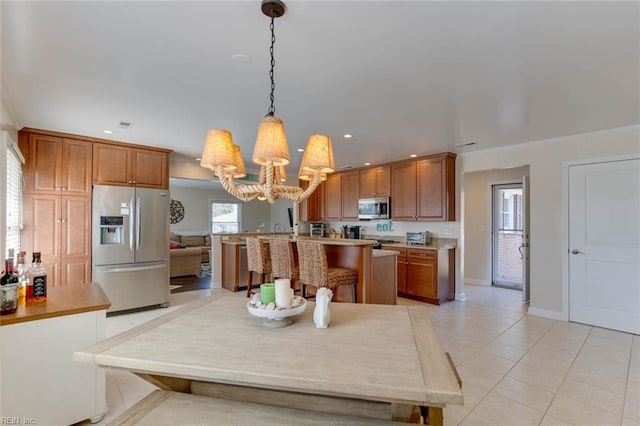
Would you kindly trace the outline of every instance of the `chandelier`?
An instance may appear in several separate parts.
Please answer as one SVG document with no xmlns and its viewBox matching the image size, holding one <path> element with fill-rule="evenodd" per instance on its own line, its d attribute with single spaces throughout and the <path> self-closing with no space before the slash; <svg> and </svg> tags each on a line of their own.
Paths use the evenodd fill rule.
<svg viewBox="0 0 640 426">
<path fill-rule="evenodd" d="M 270 81 L 270 105 L 268 111 L 259 126 L 252 160 L 261 167 L 257 184 L 239 184 L 235 180 L 247 176 L 240 147 L 234 144 L 231 133 L 223 129 L 213 129 L 208 131 L 201 160 L 201 166 L 212 170 L 221 182 L 224 189 L 239 200 L 248 201 L 255 199 L 266 200 L 271 203 L 280 198 L 298 203 L 309 197 L 321 182 L 325 180 L 327 175 L 335 170 L 331 138 L 326 135 L 316 134 L 309 137 L 299 171 L 299 179 L 310 182 L 305 190 L 298 186 L 290 186 L 284 185 L 286 178 L 284 167 L 290 163 L 290 158 L 287 140 L 282 120 L 275 116 L 274 97 L 275 86 L 274 77 L 275 62 L 273 50 L 275 42 L 274 19 L 285 14 L 285 4 L 278 0 L 262 0 L 262 12 L 270 18 L 271 43 L 270 50 L 271 64 L 269 73 Z"/>
</svg>

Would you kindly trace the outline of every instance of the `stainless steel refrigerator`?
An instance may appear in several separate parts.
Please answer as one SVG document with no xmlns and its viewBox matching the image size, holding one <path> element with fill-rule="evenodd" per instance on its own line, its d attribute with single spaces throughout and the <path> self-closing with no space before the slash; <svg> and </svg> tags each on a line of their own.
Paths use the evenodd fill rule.
<svg viewBox="0 0 640 426">
<path fill-rule="evenodd" d="M 163 190 L 114 186 L 95 185 L 93 191 L 92 230 L 92 282 L 98 282 L 111 302 L 110 312 L 120 311 L 157 305 L 167 308 L 169 297 L 169 190 Z"/>
</svg>

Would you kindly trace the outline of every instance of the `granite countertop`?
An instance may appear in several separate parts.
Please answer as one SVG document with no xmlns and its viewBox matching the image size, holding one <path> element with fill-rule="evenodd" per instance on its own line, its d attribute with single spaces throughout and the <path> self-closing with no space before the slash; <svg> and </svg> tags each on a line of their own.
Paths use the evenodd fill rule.
<svg viewBox="0 0 640 426">
<path fill-rule="evenodd" d="M 109 300 L 102 290 L 99 284 L 95 283 L 83 284 L 59 286 L 54 286 L 47 288 L 47 298 L 46 302 L 36 303 L 25 305 L 24 302 L 20 303 L 16 312 L 11 314 L 0 316 L 0 324 L 1 326 L 44 319 L 100 310 L 109 308 L 111 305 Z"/>
</svg>

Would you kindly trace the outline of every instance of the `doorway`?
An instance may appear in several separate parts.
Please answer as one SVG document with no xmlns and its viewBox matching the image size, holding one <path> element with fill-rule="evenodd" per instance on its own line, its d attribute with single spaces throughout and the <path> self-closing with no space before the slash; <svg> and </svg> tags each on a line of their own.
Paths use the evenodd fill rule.
<svg viewBox="0 0 640 426">
<path fill-rule="evenodd" d="M 525 270 L 526 246 L 524 240 L 524 199 L 522 182 L 492 185 L 492 285 L 522 290 L 525 282 Z"/>
</svg>

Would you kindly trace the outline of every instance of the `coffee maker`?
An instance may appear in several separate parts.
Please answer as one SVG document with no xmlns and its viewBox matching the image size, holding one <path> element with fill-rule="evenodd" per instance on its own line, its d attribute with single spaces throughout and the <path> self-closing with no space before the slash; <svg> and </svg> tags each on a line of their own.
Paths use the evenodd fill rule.
<svg viewBox="0 0 640 426">
<path fill-rule="evenodd" d="M 348 240 L 349 239 L 360 239 L 361 237 L 361 226 L 346 226 L 346 231 Z"/>
</svg>

